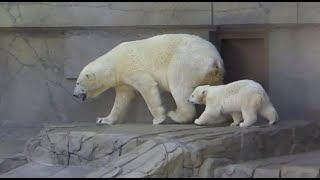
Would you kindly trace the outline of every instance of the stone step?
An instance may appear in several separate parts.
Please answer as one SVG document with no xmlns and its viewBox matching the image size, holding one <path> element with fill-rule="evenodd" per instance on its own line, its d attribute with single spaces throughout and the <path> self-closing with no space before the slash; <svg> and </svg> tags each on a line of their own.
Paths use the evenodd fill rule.
<svg viewBox="0 0 320 180">
<path fill-rule="evenodd" d="M 67 166 L 90 166 L 98 169 L 89 173 L 84 177 L 91 177 L 95 178 L 106 177 L 184 177 L 211 176 L 209 171 L 214 167 L 270 157 L 293 154 L 315 150 L 320 150 L 320 143 L 319 124 L 315 121 L 282 121 L 275 125 L 271 126 L 266 124 L 256 125 L 248 128 L 234 127 L 227 126 L 223 127 L 187 125 L 178 125 L 174 124 L 168 125 L 132 124 L 125 124 L 109 126 L 83 125 L 61 125 L 48 127 L 37 136 L 27 143 L 25 152 L 29 162 Z"/>
<path fill-rule="evenodd" d="M 57 173 L 52 176 L 49 177 L 54 178 L 83 178 L 87 176 L 90 173 L 96 170 L 95 168 L 87 166 L 67 166 L 67 167 Z"/>
<path fill-rule="evenodd" d="M 27 163 L 27 159 L 24 155 L 24 154 L 19 153 L 9 154 L 5 154 L 1 153 L 0 156 L 0 175 L 25 164 Z"/>
<path fill-rule="evenodd" d="M 149 177 L 210 177 L 210 170 L 214 167 L 238 162 L 270 157 L 307 151 L 315 149 L 319 149 L 319 127 L 317 123 L 307 122 L 301 123 L 288 123 L 275 126 L 259 126 L 247 128 L 232 127 L 214 128 L 210 127 L 177 132 L 163 133 L 137 147 L 128 153 L 113 159 L 113 161 L 105 165 L 97 171 L 89 174 L 87 177 L 94 178 L 101 178 Z"/>
<path fill-rule="evenodd" d="M 216 168 L 214 171 L 214 178 L 319 178 L 320 176 L 319 169 L 320 171 L 320 151 L 311 151 L 313 152 L 303 153 L 292 155 L 276 157 L 256 160 L 238 164 L 233 164 L 221 167 Z"/>
<path fill-rule="evenodd" d="M 95 170 L 96 169 L 91 167 L 85 166 L 74 166 L 52 165 L 46 165 L 32 162 L 27 164 L 26 164 L 10 171 L 1 175 L 0 174 L 0 178 L 82 178 L 84 177 L 91 172 Z"/>
<path fill-rule="evenodd" d="M 27 140 L 37 135 L 41 129 L 42 128 L 28 127 L 13 127 L 9 125 L 4 125 L 1 130 L 0 141 L 0 175 L 27 163 L 27 157 L 23 154 L 25 143 L 26 145 Z"/>
</svg>

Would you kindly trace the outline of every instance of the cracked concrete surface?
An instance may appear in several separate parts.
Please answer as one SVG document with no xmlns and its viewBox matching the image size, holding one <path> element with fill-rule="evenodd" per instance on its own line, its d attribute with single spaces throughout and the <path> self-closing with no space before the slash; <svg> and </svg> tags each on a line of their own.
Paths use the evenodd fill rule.
<svg viewBox="0 0 320 180">
<path fill-rule="evenodd" d="M 1 31 L 0 38 L 0 52 L 1 56 L 0 63 L 0 100 L 1 128 L 10 127 L 43 127 L 44 124 L 51 123 L 84 122 L 90 122 L 94 123 L 97 116 L 107 116 L 111 110 L 114 99 L 114 93 L 113 89 L 109 90 L 96 99 L 85 102 L 81 102 L 72 96 L 74 85 L 74 79 L 85 65 L 108 51 L 115 46 L 124 41 L 144 38 L 160 33 L 190 33 L 199 35 L 207 39 L 208 37 L 208 29 L 204 28 L 198 28 L 187 30 L 180 28 L 155 29 L 151 28 L 128 28 L 120 31 L 116 29 L 106 30 L 95 29 L 81 30 L 72 30 L 68 29 L 60 31 L 56 29 L 28 30 Z M 129 110 L 125 122 L 133 122 L 137 121 L 141 122 L 152 123 L 152 117 L 142 97 L 140 96 L 132 102 L 136 105 Z M 173 99 L 168 93 L 161 94 L 164 104 L 168 105 L 168 109 L 173 108 Z M 88 48 L 88 46 L 96 48 Z"/>
<path fill-rule="evenodd" d="M 99 29 L 92 27 L 79 29 L 77 24 L 71 28 L 59 27 L 59 21 L 55 21 L 57 28 L 38 28 L 35 22 L 31 28 L 14 28 L 1 31 L 0 38 L 0 52 L 1 56 L 0 63 L 0 110 L 1 118 L 0 125 L 23 127 L 41 127 L 47 123 L 90 122 L 94 123 L 97 117 L 107 116 L 111 109 L 114 99 L 114 93 L 112 89 L 96 99 L 86 102 L 81 102 L 71 96 L 74 86 L 74 79 L 85 65 L 103 54 L 118 44 L 124 41 L 140 39 L 163 33 L 186 33 L 195 34 L 208 39 L 208 32 L 211 28 L 201 27 L 182 27 L 142 28 L 126 26 L 122 28 L 118 27 Z M 313 61 L 319 56 L 313 48 L 319 43 L 317 39 L 319 31 L 317 27 L 298 29 L 274 29 L 270 34 L 269 46 L 270 65 L 269 69 L 270 89 L 270 94 L 280 115 L 284 119 L 307 119 L 319 116 L 317 109 L 319 105 L 317 101 L 310 96 L 318 87 L 315 83 L 317 75 L 315 69 L 318 65 L 318 61 Z M 273 8 L 293 8 L 298 4 L 289 2 L 279 3 L 273 2 L 229 4 L 225 2 L 214 2 L 212 8 L 217 9 L 216 13 L 242 8 L 268 8 L 271 12 Z M 169 9 L 203 10 L 207 8 L 201 3 L 197 5 L 183 3 L 164 4 L 158 3 L 138 3 L 131 7 L 122 4 L 112 3 L 112 8 L 117 9 L 125 8 L 138 9 L 145 5 L 150 8 Z M 132 103 L 136 104 L 128 112 L 125 122 L 131 122 L 136 121 L 150 123 L 152 118 L 141 96 Z M 9 11 L 17 16 L 19 6 L 23 19 L 34 20 L 33 16 L 24 16 L 30 9 L 23 10 L 23 6 L 34 7 L 39 3 L 22 3 L 0 3 L 1 9 L 0 16 L 8 14 L 1 11 Z M 162 99 L 168 110 L 174 108 L 174 103 L 170 94 L 164 93 Z M 84 3 L 66 4 L 62 3 L 49 3 L 53 9 L 57 6 L 74 6 L 75 10 Z M 280 83 L 296 90 L 291 93 L 287 93 L 286 88 L 281 88 Z M 300 7 L 311 8 L 310 4 L 299 3 Z M 101 3 L 93 3 L 88 6 L 100 6 Z M 280 69 L 288 69 L 284 75 Z M 286 68 L 288 64 L 292 64 L 290 69 Z M 283 103 L 282 98 L 283 97 L 288 100 Z M 306 108 L 301 110 L 300 105 Z M 303 59 L 303 65 L 299 59 Z M 296 86 L 297 81 L 301 84 Z M 297 102 L 301 103 L 298 108 Z M 303 94 L 305 90 L 309 92 Z"/>
<path fill-rule="evenodd" d="M 71 96 L 74 86 L 74 80 L 85 65 L 108 51 L 115 46 L 124 41 L 140 39 L 164 33 L 188 33 L 198 35 L 209 40 L 208 32 L 211 28 L 201 27 L 168 27 L 158 28 L 118 27 L 99 29 L 91 27 L 79 29 L 75 26 L 71 28 L 27 28 L 23 28 L 15 28 L 1 31 L 0 38 L 0 52 L 1 56 L 0 63 L 0 103 L 1 125 L 25 127 L 30 126 L 42 127 L 44 123 L 79 122 L 95 122 L 96 117 L 107 116 L 111 110 L 114 99 L 114 90 L 112 89 L 91 101 L 81 102 Z M 318 55 L 312 47 L 317 47 L 319 28 L 302 28 L 304 29 L 287 30 L 279 29 L 271 31 L 269 44 L 270 68 L 270 94 L 281 117 L 285 119 L 302 118 L 308 119 L 317 114 L 318 103 L 308 95 L 299 93 L 307 90 L 311 94 L 319 87 L 313 83 L 316 79 L 315 69 L 318 64 L 315 60 Z M 152 118 L 141 96 L 132 103 L 136 104 L 128 112 L 125 122 L 136 121 L 150 123 Z M 296 7 L 291 3 L 274 3 L 264 2 L 260 4 L 223 4 L 223 2 L 215 2 L 212 8 L 217 8 L 217 12 L 249 7 L 263 7 L 271 9 L 276 7 L 291 8 Z M 204 9 L 203 3 L 196 6 L 185 4 L 164 5 L 151 3 L 143 6 L 163 9 L 175 7 L 182 7 L 189 10 L 195 9 L 200 10 Z M 21 7 L 37 5 L 36 3 L 1 3 L 2 10 L 6 9 L 15 12 L 17 4 L 20 6 L 21 13 L 23 14 Z M 167 105 L 169 110 L 175 106 L 171 96 L 167 93 L 162 93 L 163 104 Z M 295 88 L 296 92 L 286 93 L 286 88 L 281 88 L 280 83 L 284 83 L 289 87 Z M 112 3 L 113 8 L 130 8 L 123 5 Z M 294 65 L 283 74 L 281 70 L 287 67 L 287 63 Z M 297 102 L 304 105 L 305 109 L 298 109 Z M 138 9 L 142 5 L 138 3 L 132 9 Z M 58 6 L 70 6 L 63 3 L 57 3 Z M 308 80 L 301 80 L 302 76 L 308 76 Z M 282 102 L 281 97 L 285 97 L 288 102 Z M 297 112 L 301 112 L 304 116 L 300 118 Z M 301 58 L 305 64 L 299 64 Z M 100 6 L 99 2 L 92 6 Z M 26 19 L 32 19 L 29 15 Z M 300 83 L 297 88 L 296 82 Z M 299 48 L 300 46 L 310 48 Z M 301 7 L 305 7 L 302 2 Z"/>
<path fill-rule="evenodd" d="M 318 159 L 320 155 L 320 150 L 305 153 L 301 153 L 294 155 L 283 156 L 270 158 L 266 159 L 261 159 L 238 164 L 233 164 L 226 166 L 219 167 L 215 169 L 213 177 L 218 178 L 229 178 L 233 177 L 242 178 L 320 178 L 319 170 L 320 166 L 319 161 L 315 161 L 315 159 Z"/>
<path fill-rule="evenodd" d="M 0 16 L 2 20 L 0 23 L 0 27 L 54 27 L 99 26 L 136 26 L 159 25 L 208 25 L 239 24 L 276 24 L 283 23 L 287 24 L 296 23 L 319 23 L 319 14 L 318 10 L 319 6 L 315 4 L 310 5 L 310 2 L 215 2 L 190 2 L 186 3 L 180 2 L 132 2 L 128 3 L 118 2 L 29 2 L 27 3 L 19 2 L 0 3 Z"/>
<path fill-rule="evenodd" d="M 128 3 L 118 2 L 76 2 L 54 3 L 50 2 L 28 3 L 13 3 L 0 3 L 0 16 L 4 20 L 0 23 L 0 27 L 32 27 L 37 26 L 42 27 L 71 26 L 117 26 L 140 25 L 208 25 L 212 22 L 210 17 L 211 13 L 210 3 L 204 2 L 195 3 L 167 2 L 160 3 L 158 2 L 132 2 Z"/>
</svg>

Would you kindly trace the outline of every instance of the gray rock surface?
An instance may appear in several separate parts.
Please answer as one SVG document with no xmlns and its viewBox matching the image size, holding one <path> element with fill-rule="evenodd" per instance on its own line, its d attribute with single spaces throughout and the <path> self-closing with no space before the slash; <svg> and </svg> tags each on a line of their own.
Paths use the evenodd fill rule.
<svg viewBox="0 0 320 180">
<path fill-rule="evenodd" d="M 320 150 L 305 153 L 301 153 L 292 155 L 282 156 L 256 160 L 238 164 L 233 164 L 222 167 L 216 168 L 214 172 L 214 178 L 228 178 L 233 177 L 252 178 L 319 178 L 320 162 L 318 160 L 320 157 Z"/>
<path fill-rule="evenodd" d="M 48 165 L 36 163 L 33 162 L 19 167 L 7 173 L 0 175 L 0 178 L 82 178 L 86 176 L 89 173 L 95 170 L 96 169 L 88 166 L 72 166 L 52 165 Z"/>
<path fill-rule="evenodd" d="M 9 156 L 1 158 L 0 159 L 0 174 L 6 173 L 7 172 L 18 167 L 23 165 L 27 163 L 27 158 L 22 154 L 17 154 Z"/>
<path fill-rule="evenodd" d="M 214 176 L 214 169 L 218 167 L 228 165 L 226 164 L 230 164 L 233 162 L 229 159 L 223 158 L 209 158 L 204 161 L 199 170 L 199 172 L 198 176 L 202 178 L 213 178 Z"/>
<path fill-rule="evenodd" d="M 319 169 L 320 166 L 300 166 L 291 165 L 287 166 L 283 166 L 281 169 L 281 178 L 320 178 Z M 313 158 L 312 160 L 314 160 Z"/>
<path fill-rule="evenodd" d="M 187 125 L 170 125 L 124 124 L 111 126 L 79 125 L 75 124 L 57 125 L 48 126 L 37 136 L 28 142 L 25 149 L 25 153 L 31 165 L 25 165 L 4 174 L 3 177 L 18 177 L 20 172 L 24 171 L 46 164 L 55 167 L 45 174 L 29 175 L 36 177 L 60 177 L 64 176 L 73 177 L 109 178 L 116 177 L 120 178 L 131 177 L 158 177 L 163 178 L 172 177 L 266 177 L 313 177 L 317 176 L 317 164 L 309 158 L 316 157 L 317 153 L 310 155 L 306 155 L 296 161 L 296 156 L 289 156 L 267 159 L 263 159 L 276 156 L 295 154 L 308 151 L 319 150 L 319 123 L 311 122 L 292 121 L 294 122 L 281 122 L 275 126 L 263 125 L 258 125 L 247 128 L 233 127 L 222 127 Z M 285 168 L 280 171 L 278 164 L 287 163 Z M 82 166 L 84 168 L 83 173 L 76 175 L 76 171 L 80 170 Z M 291 170 L 297 166 L 303 166 L 301 170 Z M 257 159 L 262 159 L 261 161 L 251 161 Z M 46 172 L 46 167 L 41 167 Z"/>
<path fill-rule="evenodd" d="M 55 174 L 49 177 L 54 178 L 82 178 L 84 177 L 91 172 L 95 170 L 96 169 L 88 166 L 68 166 Z"/>
<path fill-rule="evenodd" d="M 25 165 L 24 165 L 12 170 L 7 173 L 0 175 L 0 178 L 42 178 L 49 177 L 55 174 L 60 171 L 65 167 L 61 165 L 47 165 L 35 163 L 29 163 Z"/>
<path fill-rule="evenodd" d="M 231 165 L 221 169 L 222 165 L 276 156 L 292 154 L 319 149 L 319 125 L 314 122 L 292 121 L 271 126 L 263 124 L 247 128 L 233 127 L 221 127 L 186 125 L 161 125 L 157 126 L 145 124 L 123 124 L 111 126 L 90 126 L 70 124 L 55 126 L 49 126 L 29 142 L 25 152 L 30 162 L 60 165 L 77 165 L 88 166 L 99 169 L 90 173 L 86 177 L 189 177 L 193 176 L 202 177 L 212 177 L 214 171 L 216 176 L 223 177 L 252 177 L 255 168 L 261 168 L 259 163 L 239 166 Z M 256 176 L 261 176 L 268 170 L 258 169 Z M 268 166 L 269 171 L 278 172 Z M 266 166 L 269 162 L 262 164 Z"/>
</svg>

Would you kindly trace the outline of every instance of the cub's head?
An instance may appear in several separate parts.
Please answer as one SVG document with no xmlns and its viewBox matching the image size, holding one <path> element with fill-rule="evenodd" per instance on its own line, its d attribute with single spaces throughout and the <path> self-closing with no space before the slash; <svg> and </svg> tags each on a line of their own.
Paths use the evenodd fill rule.
<svg viewBox="0 0 320 180">
<path fill-rule="evenodd" d="M 211 86 L 207 85 L 202 85 L 204 86 L 199 86 L 196 88 L 195 89 L 189 98 L 188 101 L 195 104 L 205 104 L 205 99 L 207 94 L 208 88 Z"/>
</svg>

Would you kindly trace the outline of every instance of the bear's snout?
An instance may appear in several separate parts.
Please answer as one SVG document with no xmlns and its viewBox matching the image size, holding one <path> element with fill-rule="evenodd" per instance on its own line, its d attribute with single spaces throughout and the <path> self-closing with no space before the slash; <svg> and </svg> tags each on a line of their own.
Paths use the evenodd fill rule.
<svg viewBox="0 0 320 180">
<path fill-rule="evenodd" d="M 73 93 L 73 96 L 77 98 L 81 98 L 83 102 L 84 101 L 85 101 L 87 97 L 88 96 L 84 93 L 81 93 L 80 95 L 76 93 Z"/>
<path fill-rule="evenodd" d="M 190 103 L 194 103 L 194 102 L 191 97 L 190 99 L 189 97 L 188 102 Z"/>
</svg>

